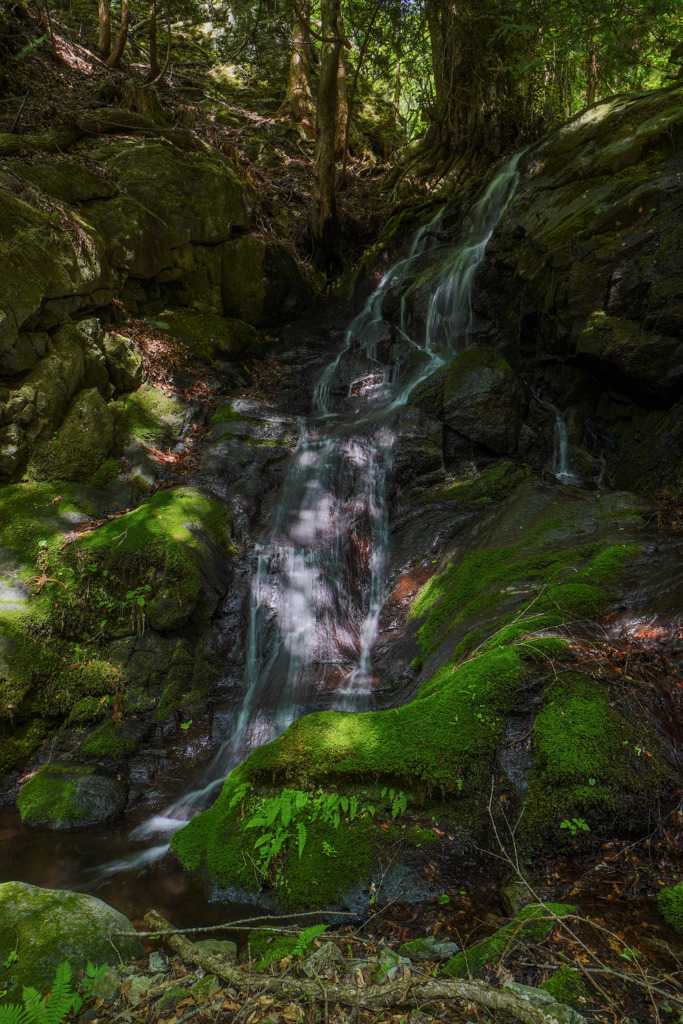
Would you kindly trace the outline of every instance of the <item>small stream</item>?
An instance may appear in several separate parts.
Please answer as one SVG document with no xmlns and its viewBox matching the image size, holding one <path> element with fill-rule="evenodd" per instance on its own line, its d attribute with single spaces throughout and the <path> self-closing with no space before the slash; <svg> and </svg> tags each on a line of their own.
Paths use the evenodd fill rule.
<svg viewBox="0 0 683 1024">
<path fill-rule="evenodd" d="M 519 153 L 494 177 L 467 217 L 459 244 L 453 247 L 444 236 L 441 212 L 418 231 L 408 253 L 390 269 L 349 327 L 340 350 L 314 383 L 314 414 L 300 423 L 300 436 L 268 526 L 256 546 L 250 601 L 243 699 L 237 709 L 216 718 L 210 735 L 201 723 L 158 752 L 147 797 L 118 824 L 82 832 L 46 833 L 18 827 L 15 811 L 0 811 L 0 878 L 93 892 L 135 920 L 152 905 L 179 924 L 225 920 L 226 910 L 220 900 L 207 908 L 205 892 L 179 869 L 167 852 L 170 835 L 213 801 L 228 772 L 254 749 L 281 734 L 293 720 L 312 709 L 369 710 L 375 706 L 372 658 L 382 608 L 387 598 L 389 547 L 389 490 L 396 433 L 405 406 L 416 386 L 465 347 L 471 318 L 472 283 L 490 237 L 517 186 Z M 423 288 L 426 272 L 432 277 L 432 293 L 426 313 L 415 315 L 410 299 L 414 289 Z M 389 325 L 383 311 L 399 297 L 399 324 Z M 253 915 L 255 908 L 231 904 L 228 916 Z M 195 744 L 196 761 L 183 759 L 183 739 Z"/>
</svg>

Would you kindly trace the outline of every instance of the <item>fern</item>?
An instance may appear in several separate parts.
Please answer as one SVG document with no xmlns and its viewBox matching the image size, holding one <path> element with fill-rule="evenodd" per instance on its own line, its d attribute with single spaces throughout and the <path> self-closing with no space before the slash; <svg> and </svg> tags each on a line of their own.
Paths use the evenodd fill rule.
<svg viewBox="0 0 683 1024">
<path fill-rule="evenodd" d="M 296 944 L 292 950 L 291 955 L 298 957 L 303 956 L 307 948 L 312 944 L 313 940 L 324 932 L 328 926 L 324 924 L 316 924 L 302 931 L 299 935 Z"/>
<path fill-rule="evenodd" d="M 78 1008 L 81 1000 L 73 991 L 71 985 L 72 973 L 69 961 L 64 961 L 57 969 L 52 989 L 44 999 L 35 988 L 24 986 L 23 991 L 23 1006 L 12 1004 L 0 1005 L 0 1024 L 62 1024 L 74 1004 Z"/>
<path fill-rule="evenodd" d="M 297 822 L 297 828 L 298 842 L 299 858 L 301 859 L 307 838 L 307 830 L 305 824 L 302 822 Z"/>
<path fill-rule="evenodd" d="M 243 783 L 236 789 L 230 801 L 229 806 L 230 811 L 235 806 L 242 801 L 248 791 L 253 788 L 250 783 Z"/>
</svg>

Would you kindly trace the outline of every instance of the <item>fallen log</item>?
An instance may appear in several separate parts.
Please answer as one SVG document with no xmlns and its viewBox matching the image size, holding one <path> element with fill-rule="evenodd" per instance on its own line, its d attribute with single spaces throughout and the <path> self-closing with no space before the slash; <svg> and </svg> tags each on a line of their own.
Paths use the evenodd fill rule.
<svg viewBox="0 0 683 1024">
<path fill-rule="evenodd" d="M 333 983 L 321 978 L 311 980 L 291 977 L 279 977 L 242 970 L 223 959 L 204 952 L 184 936 L 174 932 L 172 925 L 153 909 L 145 917 L 146 924 L 158 934 L 169 948 L 180 956 L 184 963 L 201 969 L 214 975 L 239 992 L 248 993 L 250 997 L 263 992 L 280 1000 L 297 1000 L 304 996 L 314 1003 L 336 1003 L 374 1011 L 378 1011 L 413 1003 L 450 1002 L 463 999 L 491 1009 L 500 1010 L 512 1015 L 525 1024 L 554 1024 L 560 1020 L 552 1012 L 552 1006 L 540 1007 L 511 992 L 500 990 L 482 981 L 427 979 L 422 977 L 360 987 L 349 984 Z"/>
</svg>

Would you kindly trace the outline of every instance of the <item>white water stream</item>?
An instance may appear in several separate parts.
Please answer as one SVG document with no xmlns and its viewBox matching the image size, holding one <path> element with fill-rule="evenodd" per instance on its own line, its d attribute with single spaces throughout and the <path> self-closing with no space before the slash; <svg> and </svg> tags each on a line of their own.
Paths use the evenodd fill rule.
<svg viewBox="0 0 683 1024">
<path fill-rule="evenodd" d="M 212 801 L 230 770 L 254 749 L 280 735 L 296 717 L 319 706 L 354 712 L 373 708 L 372 651 L 386 594 L 389 541 L 389 514 L 387 496 L 397 424 L 414 388 L 467 345 L 473 279 L 492 233 L 513 194 L 518 177 L 519 153 L 496 175 L 468 215 L 459 243 L 448 251 L 442 230 L 443 210 L 417 233 L 407 256 L 391 267 L 348 330 L 341 351 L 323 372 L 314 389 L 315 413 L 301 425 L 300 440 L 291 460 L 282 494 L 266 533 L 256 548 L 257 563 L 251 590 L 248 643 L 243 703 L 214 758 L 194 781 L 193 787 L 160 815 L 141 825 L 131 837 L 147 844 L 144 849 L 103 868 L 103 876 L 149 863 L 167 851 L 161 835 L 177 830 Z M 429 272 L 433 288 L 425 314 L 413 311 L 413 299 L 424 293 L 425 272 Z M 400 325 L 390 324 L 382 311 L 393 302 L 400 311 Z M 388 359 L 377 358 L 380 344 L 389 351 Z"/>
</svg>

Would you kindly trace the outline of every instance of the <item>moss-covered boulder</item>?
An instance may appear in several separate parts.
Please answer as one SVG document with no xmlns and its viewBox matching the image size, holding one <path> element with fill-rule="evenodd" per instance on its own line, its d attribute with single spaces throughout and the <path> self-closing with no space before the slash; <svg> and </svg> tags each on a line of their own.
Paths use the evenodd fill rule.
<svg viewBox="0 0 683 1024">
<path fill-rule="evenodd" d="M 184 343 L 202 361 L 210 365 L 218 361 L 252 357 L 258 354 L 263 346 L 261 335 L 249 324 L 241 320 L 217 315 L 206 310 L 168 310 L 160 314 L 160 321 L 170 333 Z"/>
<path fill-rule="evenodd" d="M 654 805 L 658 793 L 671 775 L 662 756 L 661 743 L 644 722 L 635 727 L 613 708 L 606 690 L 588 677 L 568 672 L 546 691 L 543 707 L 534 721 L 534 763 L 520 832 L 528 847 L 539 849 L 550 844 L 572 848 L 588 840 L 592 830 L 602 837 L 626 832 L 642 813 L 642 808 Z"/>
<path fill-rule="evenodd" d="M 227 316 L 236 317 L 256 327 L 281 323 L 292 319 L 311 303 L 311 293 L 291 252 L 284 246 L 267 242 L 258 237 L 245 237 L 227 243 L 224 250 L 221 288 L 224 311 Z"/>
<path fill-rule="evenodd" d="M 660 912 L 668 924 L 678 932 L 683 935 L 683 881 L 674 886 L 668 887 L 664 889 L 658 894 L 657 901 Z"/>
<path fill-rule="evenodd" d="M 22 986 L 32 986 L 46 994 L 54 979 L 55 972 L 61 961 L 68 960 L 74 972 L 85 970 L 87 963 L 118 965 L 121 959 L 140 958 L 143 953 L 140 941 L 134 936 L 123 934 L 133 932 L 131 922 L 123 915 L 98 899 L 78 892 L 46 889 L 20 882 L 0 883 L 0 963 L 7 963 L 11 952 L 17 952 L 17 957 L 8 968 L 0 968 L 0 981 L 10 1000 L 20 1000 Z"/>
<path fill-rule="evenodd" d="M 512 922 L 497 931 L 490 937 L 479 942 L 457 954 L 444 966 L 443 971 L 447 976 L 458 978 L 466 978 L 471 975 L 475 977 L 483 975 L 488 968 L 495 968 L 503 956 L 523 944 L 533 945 L 544 941 L 550 934 L 558 917 L 577 913 L 577 908 L 571 905 L 558 903 L 534 904 L 524 907 Z"/>
<path fill-rule="evenodd" d="M 107 172 L 123 192 L 143 208 L 149 211 L 164 224 L 169 247 L 177 247 L 187 243 L 212 245 L 228 240 L 234 232 L 244 230 L 251 226 L 256 203 L 253 190 L 218 153 L 185 153 L 158 140 L 118 140 L 107 148 L 100 158 Z"/>
<path fill-rule="evenodd" d="M 127 786 L 89 766 L 48 764 L 42 767 L 22 788 L 17 798 L 17 806 L 24 823 L 60 829 L 89 826 L 119 817 L 123 810 L 127 796 Z"/>
<path fill-rule="evenodd" d="M 187 413 L 187 407 L 181 399 L 172 393 L 167 393 L 145 383 L 135 391 L 122 397 L 111 405 L 120 444 L 124 446 L 132 440 L 139 441 L 156 448 L 168 448 L 179 441 Z"/>
<path fill-rule="evenodd" d="M 35 331 L 52 328 L 69 313 L 85 307 L 110 301 L 114 293 L 113 277 L 106 259 L 102 240 L 94 232 L 89 235 L 87 245 L 83 245 L 83 236 L 89 234 L 75 211 L 66 225 L 56 223 L 54 218 L 13 195 L 11 190 L 3 190 L 3 202 L 0 211 L 0 357 L 12 347 L 22 327 Z"/>
<path fill-rule="evenodd" d="M 120 391 L 132 391 L 142 383 L 144 373 L 142 357 L 139 351 L 131 340 L 125 336 L 114 334 L 107 334 L 104 339 L 103 347 L 108 375 L 115 388 Z"/>
<path fill-rule="evenodd" d="M 113 419 L 107 404 L 96 389 L 92 388 L 78 393 L 72 402 L 64 419 L 53 435 L 40 443 L 33 452 L 29 461 L 27 471 L 30 479 L 43 480 L 88 481 L 104 462 L 112 447 L 114 432 Z"/>
<path fill-rule="evenodd" d="M 442 418 L 447 425 L 470 440 L 498 454 L 512 454 L 516 451 L 519 434 L 529 402 L 528 389 L 500 353 L 492 348 L 483 346 L 468 348 L 453 361 L 444 388 Z"/>
</svg>

